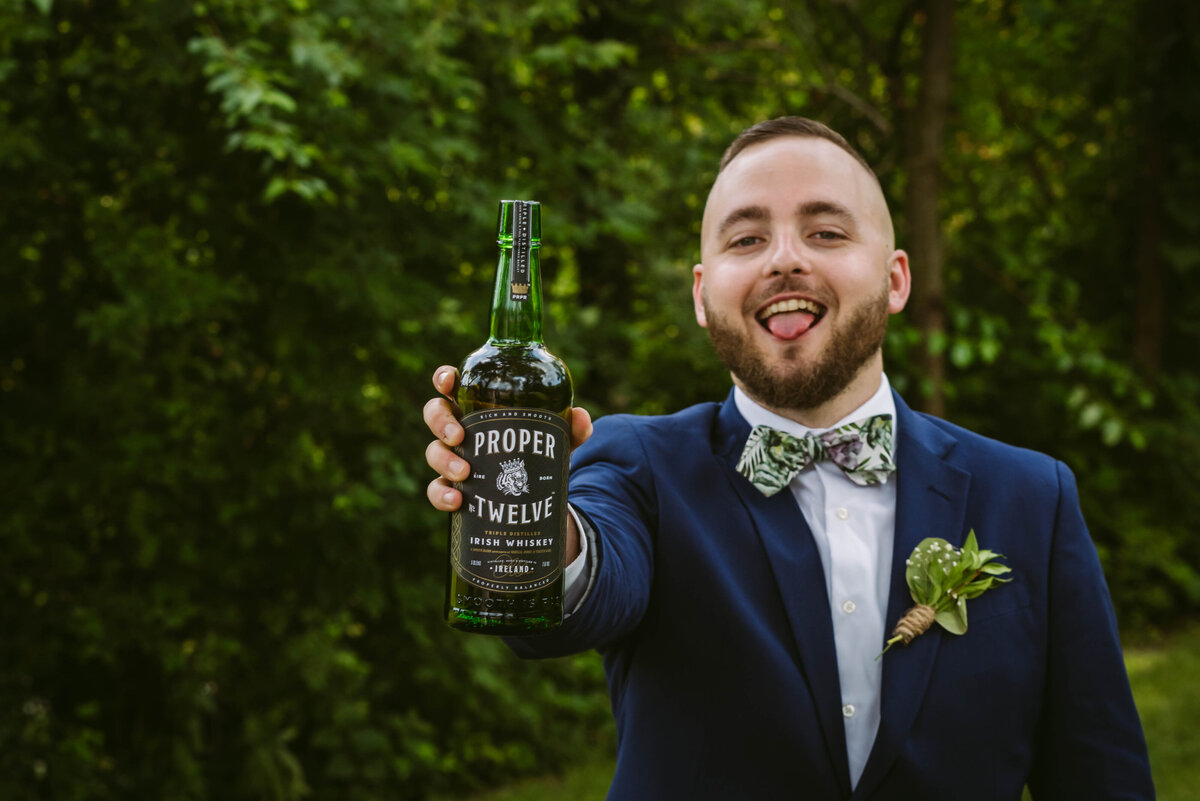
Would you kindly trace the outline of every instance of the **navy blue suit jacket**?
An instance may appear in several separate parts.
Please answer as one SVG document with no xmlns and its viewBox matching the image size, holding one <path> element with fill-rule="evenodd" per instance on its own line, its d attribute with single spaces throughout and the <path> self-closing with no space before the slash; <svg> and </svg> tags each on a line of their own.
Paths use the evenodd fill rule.
<svg viewBox="0 0 1200 801">
<path fill-rule="evenodd" d="M 969 602 L 969 632 L 956 637 L 936 626 L 906 647 L 896 646 L 883 657 L 882 719 L 873 750 L 857 787 L 851 792 L 830 610 L 822 566 L 810 532 L 790 491 L 766 498 L 734 469 L 750 428 L 732 402 L 704 404 L 664 417 L 609 416 L 598 420 L 593 437 L 573 455 L 569 499 L 598 531 L 598 573 L 590 595 L 558 632 L 509 642 L 521 656 L 548 657 L 597 648 L 604 657 L 619 738 L 617 767 L 609 797 L 621 801 L 769 799 L 958 799 L 1018 801 L 1027 782 L 1037 799 L 1148 799 L 1154 797 L 1144 740 L 1125 672 L 1113 610 L 1097 556 L 1081 515 L 1074 478 L 1065 466 L 1044 455 L 1013 448 L 910 410 L 897 395 L 897 500 L 894 556 L 886 621 L 889 629 L 912 604 L 904 577 L 904 560 L 921 539 L 936 535 L 960 546 L 972 528 L 982 547 L 1004 554 L 1014 579 Z"/>
</svg>

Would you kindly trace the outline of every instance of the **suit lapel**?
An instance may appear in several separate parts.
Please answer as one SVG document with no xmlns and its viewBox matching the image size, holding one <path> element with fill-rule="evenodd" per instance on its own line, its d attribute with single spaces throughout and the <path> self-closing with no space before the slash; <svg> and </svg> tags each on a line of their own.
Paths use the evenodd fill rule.
<svg viewBox="0 0 1200 801">
<path fill-rule="evenodd" d="M 913 604 L 905 578 L 905 561 L 920 541 L 927 537 L 941 537 L 956 545 L 962 545 L 966 501 L 971 475 L 945 461 L 957 440 L 924 418 L 915 415 L 896 394 L 898 438 L 896 449 L 897 471 L 897 499 L 895 537 L 886 623 L 888 636 L 893 626 Z M 899 754 L 915 720 L 927 688 L 943 635 L 935 623 L 933 628 L 907 646 L 897 645 L 883 657 L 881 722 L 874 746 L 853 798 L 868 798 L 885 776 Z"/>
<path fill-rule="evenodd" d="M 714 440 L 714 449 L 730 483 L 757 530 L 780 592 L 800 660 L 800 668 L 816 706 L 824 740 L 844 798 L 849 795 L 849 771 L 841 710 L 841 699 L 830 611 L 823 567 L 810 530 L 791 492 L 784 490 L 767 499 L 736 470 L 736 464 L 751 428 L 738 411 L 731 395 L 719 413 Z"/>
</svg>

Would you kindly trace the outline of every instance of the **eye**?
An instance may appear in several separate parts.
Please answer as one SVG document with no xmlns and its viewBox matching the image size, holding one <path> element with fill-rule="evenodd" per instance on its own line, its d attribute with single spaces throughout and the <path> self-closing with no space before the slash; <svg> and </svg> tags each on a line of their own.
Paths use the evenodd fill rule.
<svg viewBox="0 0 1200 801">
<path fill-rule="evenodd" d="M 815 238 L 826 241 L 835 241 L 844 240 L 848 238 L 847 236 L 837 231 L 829 230 L 821 230 L 813 233 L 812 236 Z"/>
<path fill-rule="evenodd" d="M 749 248 L 763 241 L 762 238 L 754 235 L 747 235 L 734 240 L 731 244 L 731 248 Z"/>
</svg>

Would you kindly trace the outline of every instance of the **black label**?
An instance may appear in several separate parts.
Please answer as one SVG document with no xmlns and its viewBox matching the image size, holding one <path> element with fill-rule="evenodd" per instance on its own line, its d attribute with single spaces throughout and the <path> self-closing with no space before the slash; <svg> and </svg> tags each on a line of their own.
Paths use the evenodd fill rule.
<svg viewBox="0 0 1200 801">
<path fill-rule="evenodd" d="M 556 413 L 536 409 L 508 408 L 470 413 L 462 421 L 466 434 L 462 445 L 455 450 L 472 465 L 469 479 L 457 485 L 464 495 L 462 510 L 452 515 L 450 553 L 453 569 L 463 580 L 486 590 L 517 592 L 537 590 L 554 582 L 562 572 L 563 542 L 569 450 L 569 424 Z"/>
<path fill-rule="evenodd" d="M 510 279 L 510 296 L 513 301 L 524 301 L 529 299 L 530 285 L 529 269 L 531 244 L 531 203 L 527 201 L 513 201 L 513 233 L 512 256 Z"/>
</svg>

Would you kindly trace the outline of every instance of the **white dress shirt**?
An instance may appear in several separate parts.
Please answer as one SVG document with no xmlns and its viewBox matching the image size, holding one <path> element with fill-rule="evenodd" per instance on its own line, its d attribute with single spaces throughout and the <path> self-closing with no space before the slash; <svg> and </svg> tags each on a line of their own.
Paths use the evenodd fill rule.
<svg viewBox="0 0 1200 801">
<path fill-rule="evenodd" d="M 591 541 L 595 534 L 591 527 L 586 525 L 572 505 L 568 504 L 567 509 L 576 525 L 579 536 L 580 551 L 576 558 L 565 568 L 563 605 L 564 611 L 564 619 L 569 617 L 577 609 L 590 590 L 598 567 L 591 558 Z"/>
<path fill-rule="evenodd" d="M 801 472 L 788 484 L 801 514 L 808 524 L 822 562 L 831 612 L 852 787 L 858 783 L 879 727 L 882 662 L 874 659 L 883 647 L 894 533 L 896 497 L 894 481 L 866 487 L 853 483 L 832 463 L 824 460 Z M 580 532 L 580 554 L 566 569 L 564 607 L 568 616 L 583 602 L 594 579 L 597 566 L 591 558 L 590 539 L 596 535 L 569 506 Z M 759 406 L 737 387 L 733 395 L 738 410 L 751 426 L 766 425 L 796 436 L 830 430 L 808 428 Z M 893 443 L 896 437 L 895 404 L 885 375 L 878 390 L 867 402 L 829 428 L 833 428 L 877 414 L 890 414 L 893 419 Z"/>
<path fill-rule="evenodd" d="M 822 562 L 831 612 L 851 781 L 856 787 L 879 729 L 882 660 L 875 660 L 884 644 L 895 522 L 896 495 L 895 482 L 863 487 L 849 480 L 835 464 L 825 460 L 799 473 L 788 485 L 809 527 Z M 764 409 L 737 388 L 734 395 L 737 408 L 751 426 L 767 425 L 798 437 L 830 429 L 811 429 Z M 886 375 L 876 393 L 860 407 L 829 428 L 833 428 L 877 414 L 891 414 L 893 421 L 893 443 L 896 437 L 895 404 Z"/>
</svg>

